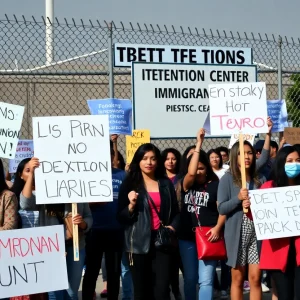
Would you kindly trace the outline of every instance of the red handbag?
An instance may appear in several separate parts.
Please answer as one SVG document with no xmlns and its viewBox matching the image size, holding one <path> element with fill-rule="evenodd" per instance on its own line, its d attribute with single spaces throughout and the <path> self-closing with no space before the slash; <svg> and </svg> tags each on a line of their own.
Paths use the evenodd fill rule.
<svg viewBox="0 0 300 300">
<path fill-rule="evenodd" d="M 198 257 L 199 260 L 225 260 L 227 257 L 223 231 L 222 233 L 220 233 L 220 237 L 217 241 L 213 241 L 213 242 L 208 241 L 209 236 L 206 236 L 207 232 L 213 227 L 206 227 L 199 225 L 201 226 L 196 227 L 195 230 L 196 238 L 196 242 Z"/>
<path fill-rule="evenodd" d="M 213 242 L 209 241 L 208 240 L 209 236 L 206 236 L 207 232 L 213 227 L 201 226 L 198 213 L 197 212 L 196 206 L 193 200 L 192 201 L 195 209 L 196 218 L 197 216 L 198 227 L 195 228 L 195 234 L 198 257 L 198 260 L 225 260 L 227 257 L 223 230 L 220 234 L 220 236 L 218 240 Z"/>
</svg>

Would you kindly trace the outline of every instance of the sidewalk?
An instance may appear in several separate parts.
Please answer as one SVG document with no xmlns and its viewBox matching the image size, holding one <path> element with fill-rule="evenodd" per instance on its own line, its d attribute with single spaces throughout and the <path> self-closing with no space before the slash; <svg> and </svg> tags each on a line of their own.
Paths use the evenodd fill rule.
<svg viewBox="0 0 300 300">
<path fill-rule="evenodd" d="M 100 297 L 100 293 L 103 289 L 102 275 L 99 275 L 97 283 L 96 291 L 97 297 L 96 299 L 98 300 L 102 299 Z M 263 300 L 271 300 L 271 293 L 264 293 L 263 296 Z M 183 279 L 181 273 L 180 275 L 180 287 L 182 295 L 183 295 Z M 249 294 L 248 293 L 243 295 L 245 300 L 249 300 Z M 120 286 L 120 293 L 119 300 L 122 300 L 122 289 Z M 81 288 L 80 286 L 79 299 L 80 300 L 84 300 L 81 296 Z M 170 300 L 174 300 L 173 296 Z M 217 299 L 219 298 L 214 298 Z M 120 284 L 121 286 L 121 283 Z"/>
</svg>

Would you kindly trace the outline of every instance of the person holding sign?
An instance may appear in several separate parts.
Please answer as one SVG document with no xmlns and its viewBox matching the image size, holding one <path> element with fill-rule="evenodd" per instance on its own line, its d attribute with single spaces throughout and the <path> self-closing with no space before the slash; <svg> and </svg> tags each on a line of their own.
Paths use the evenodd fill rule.
<svg viewBox="0 0 300 300">
<path fill-rule="evenodd" d="M 198 260 L 197 249 L 194 228 L 199 226 L 197 219 L 199 219 L 201 226 L 208 226 L 212 228 L 207 232 L 208 240 L 212 242 L 219 239 L 220 233 L 223 229 L 225 221 L 225 216 L 220 216 L 217 207 L 217 192 L 219 180 L 217 176 L 213 171 L 211 167 L 206 153 L 201 149 L 205 133 L 204 129 L 200 129 L 197 135 L 197 143 L 194 152 L 187 160 L 188 170 L 187 174 L 183 178 L 181 191 L 182 191 L 181 201 L 180 226 L 178 231 L 179 245 L 184 271 L 184 291 L 186 299 L 196 299 L 196 286 L 199 282 L 199 299 L 205 299 L 209 300 L 213 299 L 213 285 L 217 263 L 217 260 Z"/>
<path fill-rule="evenodd" d="M 140 146 L 135 153 L 127 176 L 120 188 L 118 203 L 118 211 L 117 218 L 119 222 L 125 225 L 125 231 L 124 248 L 128 255 L 129 259 L 133 282 L 135 300 L 166 300 L 170 299 L 169 285 L 170 281 L 171 259 L 171 253 L 163 247 L 160 247 L 158 232 L 168 232 L 171 237 L 178 227 L 179 220 L 178 205 L 174 188 L 171 181 L 165 177 L 165 173 L 159 149 L 151 143 L 147 143 Z"/>
<path fill-rule="evenodd" d="M 219 213 L 227 216 L 225 227 L 225 239 L 228 258 L 227 263 L 232 269 L 231 300 L 243 300 L 243 284 L 245 276 L 246 265 L 249 264 L 250 299 L 262 300 L 261 279 L 260 281 L 261 273 L 259 267 L 259 257 L 257 241 L 251 211 L 249 210 L 247 214 L 243 213 L 243 209 L 249 209 L 250 205 L 250 201 L 248 191 L 259 188 L 265 179 L 256 175 L 256 166 L 255 151 L 252 145 L 248 142 L 244 140 L 244 151 L 247 187 L 242 189 L 240 151 L 239 142 L 235 143 L 232 148 L 230 154 L 230 169 L 225 174 L 220 181 L 218 192 Z"/>
<path fill-rule="evenodd" d="M 300 236 L 292 237 L 279 238 L 267 240 L 263 240 L 260 261 L 260 268 L 264 270 L 270 270 L 278 293 L 278 300 L 300 299 Z M 272 177 L 274 179 L 265 183 L 261 186 L 262 189 L 300 185 L 300 155 L 296 148 L 292 146 L 286 146 L 279 151 L 273 164 Z"/>
<path fill-rule="evenodd" d="M 34 188 L 34 181 L 35 183 L 34 173 L 35 169 L 39 167 L 40 164 L 38 158 L 32 158 L 25 167 L 26 176 L 22 175 L 23 179 L 25 183 L 21 192 L 20 193 L 20 208 L 29 211 L 39 211 L 39 226 L 47 226 L 65 224 L 66 233 L 66 239 L 67 265 L 69 286 L 69 290 L 57 291 L 49 293 L 49 299 L 69 299 L 78 300 L 78 294 L 85 257 L 85 233 L 90 230 L 93 221 L 90 209 L 88 203 L 78 203 L 78 215 L 72 216 L 72 204 L 63 204 L 59 203 L 55 204 L 37 205 L 36 202 L 36 198 Z M 73 233 L 68 225 L 70 222 L 78 225 L 79 231 L 79 255 L 80 259 L 78 262 L 74 260 L 73 253 L 74 253 L 72 236 L 73 238 Z"/>
</svg>

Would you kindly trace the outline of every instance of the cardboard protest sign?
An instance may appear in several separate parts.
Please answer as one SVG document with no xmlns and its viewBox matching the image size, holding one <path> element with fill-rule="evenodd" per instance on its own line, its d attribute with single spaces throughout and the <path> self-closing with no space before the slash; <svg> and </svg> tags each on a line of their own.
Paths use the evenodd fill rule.
<svg viewBox="0 0 300 300">
<path fill-rule="evenodd" d="M 267 119 L 268 115 L 267 112 L 266 89 L 265 83 L 260 83 L 253 82 L 249 83 L 223 84 L 209 84 L 209 91 L 210 113 L 210 119 L 211 135 L 222 135 L 235 134 L 241 132 L 249 134 L 265 133 L 268 132 Z"/>
<path fill-rule="evenodd" d="M 287 111 L 286 104 L 285 100 L 268 100 L 267 102 L 268 116 L 270 116 L 273 122 L 272 132 L 283 132 L 285 127 L 288 127 L 288 122 L 287 120 L 288 116 Z"/>
<path fill-rule="evenodd" d="M 151 138 L 188 138 L 202 127 L 210 110 L 209 100 L 208 85 L 213 83 L 232 82 L 248 82 L 256 81 L 256 66 L 234 65 L 211 65 L 181 64 L 168 64 L 132 63 L 133 120 L 133 129 L 145 128 L 149 129 L 151 133 Z M 161 126 L 161 124 L 178 124 L 180 121 L 180 126 Z"/>
<path fill-rule="evenodd" d="M 24 159 L 33 157 L 34 150 L 33 147 L 33 141 L 31 140 L 19 140 L 18 143 L 16 150 L 15 157 L 14 159 L 10 159 L 9 162 L 9 172 L 11 173 L 15 173 L 20 162 Z"/>
<path fill-rule="evenodd" d="M 299 217 L 300 213 L 300 186 L 288 186 L 288 187 L 264 189 L 258 190 L 251 190 L 249 191 L 251 199 L 251 209 L 257 237 L 258 240 L 280 238 L 285 237 L 300 236 L 300 221 Z"/>
<path fill-rule="evenodd" d="M 114 46 L 114 63 L 115 67 L 131 67 L 131 62 L 174 63 L 187 63 L 192 64 L 196 63 L 213 64 L 219 64 L 250 65 L 253 63 L 252 48 L 244 48 L 204 46 L 192 46 L 170 45 L 137 44 L 115 43 Z"/>
<path fill-rule="evenodd" d="M 284 128 L 284 137 L 285 139 L 287 144 L 292 144 L 290 145 L 299 144 L 300 142 L 300 128 L 296 128 L 290 127 L 292 128 L 286 127 L 288 128 Z"/>
<path fill-rule="evenodd" d="M 99 99 L 95 100 L 87 100 L 90 111 L 92 115 L 109 115 L 109 128 L 110 134 L 117 134 L 132 135 L 132 105 L 131 100 L 125 99 Z"/>
<path fill-rule="evenodd" d="M 0 157 L 5 158 L 11 159 L 15 156 L 16 148 L 18 143 L 22 122 L 24 111 L 24 107 L 22 106 L 16 105 L 0 102 Z"/>
<path fill-rule="evenodd" d="M 40 167 L 36 169 L 35 174 L 37 204 L 93 202 L 104 202 L 113 201 L 112 192 L 111 157 L 110 153 L 108 116 L 104 115 L 93 115 L 91 116 L 73 116 L 51 117 L 41 117 L 33 118 L 33 136 L 35 151 L 35 157 L 39 158 L 40 162 Z"/>
<path fill-rule="evenodd" d="M 133 135 L 131 136 L 126 135 L 126 161 L 127 163 L 131 163 L 133 157 L 136 151 L 141 145 L 146 143 L 150 143 L 150 131 L 148 130 L 133 130 Z"/>
<path fill-rule="evenodd" d="M 231 137 L 230 142 L 228 148 L 231 149 L 234 144 L 238 141 L 239 141 L 239 134 L 235 134 L 231 135 Z M 255 134 L 243 134 L 244 141 L 248 141 L 249 142 L 253 145 L 255 137 Z"/>
<path fill-rule="evenodd" d="M 0 292 L 1 298 L 4 298 L 68 289 L 68 279 L 65 254 L 65 246 L 64 227 L 61 225 L 15 230 L 0 231 L 0 235 Z"/>
</svg>

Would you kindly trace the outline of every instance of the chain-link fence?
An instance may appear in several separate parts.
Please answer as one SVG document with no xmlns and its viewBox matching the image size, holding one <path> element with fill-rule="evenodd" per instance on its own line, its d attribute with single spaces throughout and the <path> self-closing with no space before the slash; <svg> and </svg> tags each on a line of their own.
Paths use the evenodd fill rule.
<svg viewBox="0 0 300 300">
<path fill-rule="evenodd" d="M 90 114 L 85 100 L 107 98 L 113 95 L 117 98 L 131 98 L 131 74 L 129 69 L 112 68 L 112 59 L 113 43 L 174 45 L 234 47 L 248 47 L 253 49 L 253 59 L 258 69 L 258 80 L 266 82 L 268 95 L 268 99 L 282 99 L 286 98 L 290 117 L 297 127 L 300 123 L 300 40 L 295 41 L 273 36 L 252 35 L 250 36 L 217 31 L 208 33 L 204 29 L 200 33 L 197 29 L 184 31 L 181 26 L 179 32 L 173 27 L 148 26 L 139 24 L 125 28 L 122 23 L 118 26 L 113 23 L 90 22 L 86 24 L 79 22 L 65 20 L 61 22 L 57 19 L 51 24 L 43 19 L 41 23 L 34 19 L 30 20 L 5 17 L 7 19 L 0 21 L 0 101 L 26 106 L 21 133 L 21 139 L 32 139 L 32 132 L 31 117 L 36 116 L 77 115 Z M 168 147 L 174 147 L 182 152 L 188 146 L 194 143 L 194 140 L 183 139 L 179 140 L 155 140 L 154 143 L 161 149 Z M 227 139 L 207 139 L 206 149 L 229 144 Z M 125 145 L 122 137 L 119 146 L 120 150 L 124 155 Z M 53 43 L 48 45 L 45 36 L 51 37 Z"/>
</svg>

